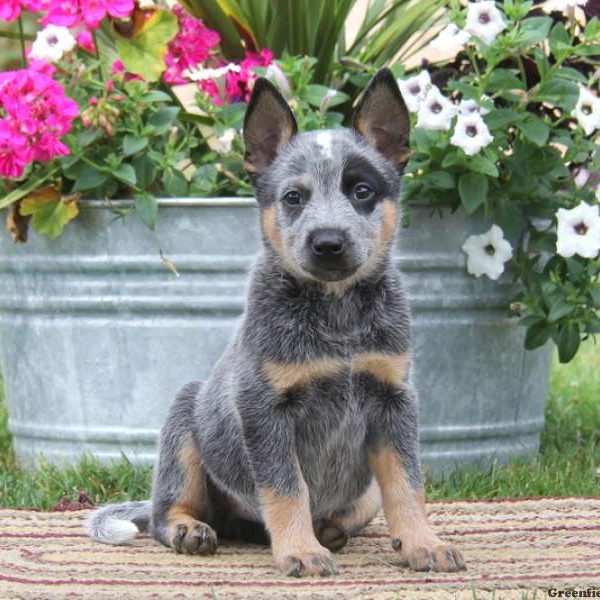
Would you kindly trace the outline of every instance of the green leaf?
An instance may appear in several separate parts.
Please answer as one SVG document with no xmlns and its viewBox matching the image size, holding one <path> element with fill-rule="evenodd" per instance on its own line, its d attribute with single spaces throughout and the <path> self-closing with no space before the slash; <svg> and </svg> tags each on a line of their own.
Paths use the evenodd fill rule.
<svg viewBox="0 0 600 600">
<path fill-rule="evenodd" d="M 144 155 L 134 160 L 133 165 L 139 187 L 145 190 L 152 184 L 156 176 L 156 168 L 154 164 L 147 156 Z"/>
<path fill-rule="evenodd" d="M 154 82 L 158 80 L 166 67 L 164 60 L 169 42 L 177 34 L 178 24 L 176 15 L 169 10 L 159 9 L 152 13 L 150 17 L 144 20 L 139 30 L 134 32 L 132 37 L 125 37 L 115 32 L 118 53 L 127 71 L 139 75 L 147 81 Z"/>
<path fill-rule="evenodd" d="M 492 111 L 492 112 L 484 117 L 484 119 L 489 129 L 493 130 L 496 129 L 506 129 L 508 125 L 515 123 L 522 118 L 522 115 L 510 109 L 501 108 Z"/>
<path fill-rule="evenodd" d="M 560 60 L 566 56 L 569 55 L 572 49 L 571 44 L 571 39 L 562 22 L 559 22 L 555 24 L 550 33 L 549 40 L 550 49 L 555 58 Z"/>
<path fill-rule="evenodd" d="M 550 31 L 553 22 L 551 17 L 545 16 L 526 18 L 521 22 L 519 36 L 520 43 L 527 46 L 533 46 L 546 39 Z"/>
<path fill-rule="evenodd" d="M 581 340 L 579 326 L 574 323 L 569 323 L 560 328 L 557 343 L 560 363 L 568 363 L 575 355 L 579 347 Z"/>
<path fill-rule="evenodd" d="M 32 215 L 32 225 L 36 231 L 51 238 L 56 238 L 63 232 L 65 225 L 75 218 L 79 213 L 79 208 L 75 199 L 63 199 L 57 189 L 50 186 L 31 193 L 21 201 L 19 212 L 23 215 Z"/>
<path fill-rule="evenodd" d="M 307 102 L 313 106 L 319 108 L 321 107 L 327 95 L 331 94 L 327 101 L 327 107 L 333 107 L 345 102 L 350 98 L 347 94 L 319 84 L 311 84 L 306 87 L 306 91 L 304 96 Z"/>
<path fill-rule="evenodd" d="M 214 194 L 218 176 L 218 172 L 214 165 L 211 164 L 207 165 L 203 165 L 198 168 L 193 177 L 190 188 L 190 193 L 195 195 L 206 196 Z"/>
<path fill-rule="evenodd" d="M 483 175 L 479 173 L 468 172 L 460 176 L 458 186 L 459 193 L 463 206 L 468 214 L 475 212 L 479 206 L 485 202 L 487 196 L 488 186 L 487 178 Z"/>
<path fill-rule="evenodd" d="M 140 218 L 149 228 L 153 230 L 155 226 L 158 209 L 158 205 L 155 197 L 147 193 L 135 195 L 135 208 L 137 213 Z"/>
<path fill-rule="evenodd" d="M 101 130 L 99 129 L 86 129 L 78 134 L 76 138 L 79 145 L 83 148 L 87 146 L 96 140 L 100 136 Z"/>
<path fill-rule="evenodd" d="M 164 107 L 159 109 L 151 115 L 148 121 L 149 125 L 154 126 L 154 135 L 161 135 L 168 131 L 172 125 L 180 111 L 179 107 L 171 106 L 173 107 Z"/>
<path fill-rule="evenodd" d="M 447 168 L 452 166 L 463 165 L 465 164 L 465 160 L 464 154 L 457 152 L 449 152 L 444 158 L 442 162 L 442 168 Z"/>
<path fill-rule="evenodd" d="M 600 56 L 600 44 L 592 44 L 590 45 L 584 45 L 576 46 L 573 50 L 574 54 L 581 56 Z"/>
<path fill-rule="evenodd" d="M 538 322 L 530 326 L 527 330 L 524 344 L 526 349 L 532 350 L 545 344 L 550 339 L 551 329 L 545 321 L 538 321 Z"/>
<path fill-rule="evenodd" d="M 471 157 L 467 160 L 467 167 L 472 171 L 476 172 L 496 178 L 500 175 L 495 164 L 490 160 L 480 154 L 478 154 Z"/>
<path fill-rule="evenodd" d="M 78 192 L 90 190 L 98 187 L 104 183 L 108 177 L 105 173 L 99 171 L 90 166 L 85 166 L 75 182 L 72 192 Z"/>
<path fill-rule="evenodd" d="M 573 110 L 577 102 L 579 94 L 579 88 L 575 82 L 563 78 L 555 77 L 541 84 L 539 89 L 532 100 L 540 102 L 546 102 L 557 106 L 566 111 Z"/>
<path fill-rule="evenodd" d="M 186 197 L 188 194 L 188 183 L 185 177 L 181 172 L 174 169 L 169 169 L 164 174 L 162 180 L 167 194 L 172 197 Z"/>
<path fill-rule="evenodd" d="M 137 179 L 135 171 L 132 165 L 123 163 L 114 171 L 114 176 L 119 180 L 131 186 L 135 186 L 137 182 Z"/>
<path fill-rule="evenodd" d="M 522 120 L 517 122 L 517 126 L 529 140 L 538 146 L 544 146 L 547 142 L 550 131 L 550 129 L 543 119 L 531 113 L 527 113 Z"/>
<path fill-rule="evenodd" d="M 125 135 L 123 142 L 123 152 L 124 156 L 129 156 L 136 153 L 144 148 L 148 145 L 148 139 L 143 137 L 137 137 L 129 135 Z"/>
<path fill-rule="evenodd" d="M 571 304 L 567 303 L 563 298 L 559 298 L 552 306 L 548 315 L 548 322 L 554 322 L 573 312 L 575 307 Z"/>
<path fill-rule="evenodd" d="M 507 90 L 514 89 L 525 90 L 525 83 L 513 72 L 507 69 L 499 68 L 493 71 L 489 76 L 486 83 L 486 91 L 491 93 L 500 92 L 504 92 Z"/>
<path fill-rule="evenodd" d="M 434 188 L 441 189 L 454 189 L 456 185 L 455 179 L 450 173 L 443 171 L 434 171 L 425 175 L 423 178 L 424 183 Z"/>
<path fill-rule="evenodd" d="M 157 90 L 153 90 L 144 95 L 140 98 L 140 102 L 146 103 L 161 102 L 172 102 L 172 97 L 168 93 Z"/>
<path fill-rule="evenodd" d="M 525 221 L 522 213 L 519 207 L 519 204 L 509 200 L 501 203 L 495 207 L 496 211 L 496 216 L 497 222 L 504 232 L 507 238 L 516 237 L 522 232 Z"/>
</svg>

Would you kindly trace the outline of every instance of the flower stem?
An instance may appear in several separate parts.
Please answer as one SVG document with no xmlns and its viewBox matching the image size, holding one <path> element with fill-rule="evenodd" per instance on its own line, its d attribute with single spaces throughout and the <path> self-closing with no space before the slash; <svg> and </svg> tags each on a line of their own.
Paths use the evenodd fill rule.
<svg viewBox="0 0 600 600">
<path fill-rule="evenodd" d="M 96 57 L 98 61 L 98 68 L 100 75 L 100 79 L 105 82 L 105 74 L 103 68 L 103 64 L 100 55 L 100 48 L 98 42 L 98 37 L 95 30 L 92 30 L 92 36 L 94 45 L 96 52 Z"/>
<path fill-rule="evenodd" d="M 15 39 L 21 39 L 21 35 L 17 32 L 8 31 L 4 30 L 0 30 L 0 38 Z M 27 34 L 23 34 L 23 39 L 31 41 L 35 39 L 33 35 Z"/>
<path fill-rule="evenodd" d="M 22 17 L 18 17 L 18 21 L 19 37 L 20 41 L 23 67 L 27 68 L 27 61 L 25 41 L 25 37 L 23 25 Z"/>
<path fill-rule="evenodd" d="M 55 175 L 60 169 L 56 166 L 41 176 L 30 181 L 26 184 L 15 189 L 10 192 L 2 198 L 0 198 L 0 210 L 23 198 L 36 189 L 43 183 Z"/>
</svg>

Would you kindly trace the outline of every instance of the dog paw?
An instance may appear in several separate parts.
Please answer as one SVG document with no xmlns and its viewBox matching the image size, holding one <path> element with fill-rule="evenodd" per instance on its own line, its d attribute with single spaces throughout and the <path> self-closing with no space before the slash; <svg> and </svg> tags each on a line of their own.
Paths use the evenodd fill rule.
<svg viewBox="0 0 600 600">
<path fill-rule="evenodd" d="M 406 553 L 405 557 L 410 568 L 415 571 L 456 572 L 462 570 L 466 570 L 466 562 L 461 552 L 452 545 L 442 543 L 435 546 L 416 546 Z"/>
<path fill-rule="evenodd" d="M 278 565 L 282 572 L 288 576 L 296 577 L 300 577 L 304 575 L 311 575 L 330 576 L 338 573 L 338 570 L 329 552 L 310 552 L 304 553 L 300 552 L 283 556 L 285 557 L 278 561 Z"/>
<path fill-rule="evenodd" d="M 344 547 L 348 541 L 349 537 L 347 533 L 341 529 L 333 526 L 324 526 L 316 529 L 315 534 L 320 544 L 332 552 L 336 553 Z"/>
<path fill-rule="evenodd" d="M 175 552 L 183 554 L 215 554 L 217 547 L 217 536 L 213 529 L 208 525 L 197 520 L 194 524 L 186 524 L 182 523 L 174 525 L 171 544 Z"/>
</svg>

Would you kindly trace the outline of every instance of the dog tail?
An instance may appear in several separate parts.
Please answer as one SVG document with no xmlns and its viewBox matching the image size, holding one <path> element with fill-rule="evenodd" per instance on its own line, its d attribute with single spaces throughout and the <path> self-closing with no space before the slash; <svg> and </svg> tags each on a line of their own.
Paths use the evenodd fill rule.
<svg viewBox="0 0 600 600">
<path fill-rule="evenodd" d="M 94 511 L 88 518 L 86 522 L 86 527 L 91 538 L 103 543 L 116 545 L 130 543 L 139 532 L 145 532 L 149 529 L 151 517 L 151 501 L 137 501 L 110 505 L 105 506 Z"/>
</svg>

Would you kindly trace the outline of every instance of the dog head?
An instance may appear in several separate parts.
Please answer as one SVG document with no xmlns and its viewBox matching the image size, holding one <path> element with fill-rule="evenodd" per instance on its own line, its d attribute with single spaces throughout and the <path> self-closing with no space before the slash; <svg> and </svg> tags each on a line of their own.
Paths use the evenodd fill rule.
<svg viewBox="0 0 600 600">
<path fill-rule="evenodd" d="M 261 210 L 264 240 L 280 257 L 286 269 L 303 278 L 325 282 L 339 282 L 356 280 L 372 271 L 388 253 L 395 232 L 401 171 L 408 158 L 409 116 L 392 73 L 384 69 L 379 71 L 363 94 L 354 113 L 351 128 L 298 133 L 295 118 L 286 101 L 268 80 L 260 78 L 255 85 L 245 118 L 244 137 L 246 147 L 245 166 L 253 180 L 255 191 Z"/>
</svg>

